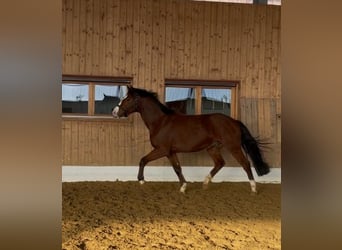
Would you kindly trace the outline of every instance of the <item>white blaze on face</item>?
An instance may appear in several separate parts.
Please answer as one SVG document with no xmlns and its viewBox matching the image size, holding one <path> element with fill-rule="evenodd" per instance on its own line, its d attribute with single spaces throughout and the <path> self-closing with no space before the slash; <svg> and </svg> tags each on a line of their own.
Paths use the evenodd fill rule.
<svg viewBox="0 0 342 250">
<path fill-rule="evenodd" d="M 125 96 L 118 104 L 114 109 L 113 108 L 112 114 L 114 117 L 118 117 L 119 108 L 122 103 L 123 100 L 127 98 L 127 96 Z"/>
</svg>

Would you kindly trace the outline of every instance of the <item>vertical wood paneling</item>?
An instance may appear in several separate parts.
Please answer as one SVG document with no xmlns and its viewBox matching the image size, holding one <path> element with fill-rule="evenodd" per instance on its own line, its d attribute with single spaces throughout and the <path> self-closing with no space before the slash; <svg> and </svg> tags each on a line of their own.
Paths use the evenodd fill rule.
<svg viewBox="0 0 342 250">
<path fill-rule="evenodd" d="M 125 59 L 125 75 L 127 75 L 131 74 L 132 70 L 133 60 L 133 38 L 134 40 L 133 31 L 133 1 L 135 0 L 127 0 L 126 20 L 126 32 L 125 51 L 124 55 Z"/>
<path fill-rule="evenodd" d="M 70 1 L 66 0 L 65 5 L 65 18 L 67 25 L 66 23 L 65 34 L 65 51 L 64 49 L 65 57 L 65 61 L 64 63 L 65 67 L 64 67 L 66 71 L 71 71 L 72 63 L 72 50 L 73 28 L 73 17 L 72 19 L 73 11 L 73 1 Z"/>
<path fill-rule="evenodd" d="M 120 56 L 119 36 L 120 30 L 120 0 L 113 0 L 114 4 L 114 12 L 113 17 L 114 15 L 113 22 L 113 36 L 112 40 L 113 56 L 113 61 L 112 74 L 115 75 L 120 75 L 120 70 L 119 66 Z"/>
<path fill-rule="evenodd" d="M 127 27 L 126 23 L 127 1 L 120 1 L 119 23 L 119 48 L 118 46 L 119 54 L 119 60 L 118 65 L 119 71 L 119 75 L 126 75 L 126 67 L 125 69 L 126 63 L 126 37 L 127 32 L 126 31 Z"/>
<path fill-rule="evenodd" d="M 215 3 L 210 5 L 210 26 L 209 45 L 209 77 L 214 79 L 217 78 L 218 74 L 218 68 L 216 54 L 216 43 L 217 41 L 216 36 L 216 32 L 215 32 L 217 25 L 217 18 L 218 4 Z"/>
<path fill-rule="evenodd" d="M 87 32 L 86 41 L 86 57 L 85 61 L 86 65 L 86 73 L 88 74 L 92 74 L 93 64 L 92 62 L 93 58 L 93 54 L 94 54 L 92 50 L 93 40 L 93 15 L 94 11 L 93 4 L 93 0 L 87 0 L 86 3 L 86 14 L 85 12 L 86 18 L 86 34 Z M 70 74 L 74 72 L 69 71 L 65 72 L 68 73 Z M 69 1 L 71 0 L 66 0 Z"/>
<path fill-rule="evenodd" d="M 173 20 L 175 13 L 174 11 L 173 13 L 173 1 L 169 0 L 171 1 L 166 1 L 166 9 L 165 30 L 165 52 L 164 50 L 165 58 L 163 67 L 164 69 L 164 75 L 162 76 L 163 78 L 165 74 L 172 77 L 171 71 L 171 66 L 174 59 L 173 58 L 172 52 L 173 36 L 172 28 Z"/>
<path fill-rule="evenodd" d="M 106 2 L 107 1 L 103 0 L 99 2 L 99 46 L 99 65 L 97 73 L 99 75 L 104 75 L 105 73 L 106 66 L 105 65 L 106 42 L 105 42 L 107 26 L 106 18 L 107 20 L 106 11 Z"/>
<path fill-rule="evenodd" d="M 176 77 L 181 79 L 185 77 L 184 74 L 184 67 L 185 47 L 185 15 L 186 15 L 185 11 L 185 7 L 186 1 L 178 1 L 178 24 L 177 31 L 174 31 L 179 34 L 175 50 L 176 50 L 176 58 L 177 56 L 176 63 L 177 73 Z"/>
<path fill-rule="evenodd" d="M 238 101 L 240 105 L 238 111 L 240 119 L 250 128 L 252 134 L 273 143 L 275 155 L 279 153 L 281 139 L 280 36 L 280 6 L 216 3 L 182 0 L 63 0 L 62 17 L 63 74 L 126 76 L 133 76 L 133 85 L 158 92 L 160 98 L 164 98 L 164 78 L 182 78 L 217 80 L 240 80 Z M 89 121 L 67 120 L 63 121 L 63 164 L 86 165 L 137 165 L 140 158 L 151 150 L 148 132 L 138 114 L 132 116 L 132 123 L 124 123 L 113 121 Z M 188 165 L 212 165 L 210 158 L 201 153 L 193 155 L 184 154 L 179 157 Z M 270 156 L 277 165 L 280 161 L 280 155 Z M 162 159 L 155 164 L 168 164 L 168 160 Z M 229 158 L 228 162 L 235 162 Z"/>
<path fill-rule="evenodd" d="M 184 4 L 184 54 L 184 58 L 183 56 L 184 62 L 182 67 L 183 69 L 183 78 L 191 78 L 190 67 L 191 47 L 191 37 L 193 36 L 193 32 L 196 32 L 193 30 L 192 23 L 192 5 L 190 1 L 185 1 Z"/>
<path fill-rule="evenodd" d="M 202 61 L 201 66 L 202 64 L 202 71 L 201 69 L 202 74 L 201 77 L 204 78 L 207 76 L 209 77 L 209 65 L 210 45 L 210 20 L 211 6 L 209 3 L 205 2 L 204 4 L 203 2 L 204 8 L 204 20 L 203 31 L 204 29 L 203 36 L 203 44 Z"/>
</svg>

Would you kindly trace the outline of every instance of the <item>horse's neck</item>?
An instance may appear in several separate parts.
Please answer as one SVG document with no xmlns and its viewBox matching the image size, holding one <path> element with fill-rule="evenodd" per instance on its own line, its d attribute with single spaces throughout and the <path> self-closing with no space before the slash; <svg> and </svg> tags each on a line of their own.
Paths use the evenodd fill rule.
<svg viewBox="0 0 342 250">
<path fill-rule="evenodd" d="M 165 117 L 165 113 L 161 110 L 158 104 L 157 104 L 152 100 L 144 100 L 144 103 L 141 105 L 140 110 L 140 114 L 145 124 L 148 128 L 150 130 L 154 130 L 152 129 L 158 126 L 159 126 L 160 122 L 163 117 Z"/>
</svg>

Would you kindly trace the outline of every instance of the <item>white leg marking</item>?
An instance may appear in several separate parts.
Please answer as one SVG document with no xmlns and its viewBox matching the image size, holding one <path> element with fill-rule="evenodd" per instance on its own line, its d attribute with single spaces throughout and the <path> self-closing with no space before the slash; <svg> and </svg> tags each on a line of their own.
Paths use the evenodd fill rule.
<svg viewBox="0 0 342 250">
<path fill-rule="evenodd" d="M 140 180 L 139 182 L 142 186 L 145 182 L 144 180 Z"/>
<path fill-rule="evenodd" d="M 187 184 L 188 183 L 183 183 L 183 184 L 180 189 L 181 194 L 182 193 L 185 193 L 186 188 Z"/>
<path fill-rule="evenodd" d="M 256 182 L 254 180 L 250 180 L 250 184 L 252 192 L 256 193 Z"/>
<path fill-rule="evenodd" d="M 206 185 L 208 185 L 212 178 L 211 174 L 208 174 L 205 179 L 203 184 Z"/>
</svg>

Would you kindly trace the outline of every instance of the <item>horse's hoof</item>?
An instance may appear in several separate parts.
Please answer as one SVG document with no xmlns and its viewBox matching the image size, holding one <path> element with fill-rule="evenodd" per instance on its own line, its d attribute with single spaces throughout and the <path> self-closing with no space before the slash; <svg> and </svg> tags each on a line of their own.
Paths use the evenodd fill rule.
<svg viewBox="0 0 342 250">
<path fill-rule="evenodd" d="M 181 186 L 180 191 L 180 192 L 184 194 L 186 189 L 187 184 L 185 183 Z"/>
<path fill-rule="evenodd" d="M 140 180 L 139 182 L 142 186 L 145 182 L 144 180 Z"/>
<path fill-rule="evenodd" d="M 208 183 L 203 183 L 203 190 L 207 190 L 208 188 Z"/>
<path fill-rule="evenodd" d="M 256 191 L 251 191 L 251 195 L 253 195 L 253 196 L 258 194 L 258 192 Z"/>
</svg>

